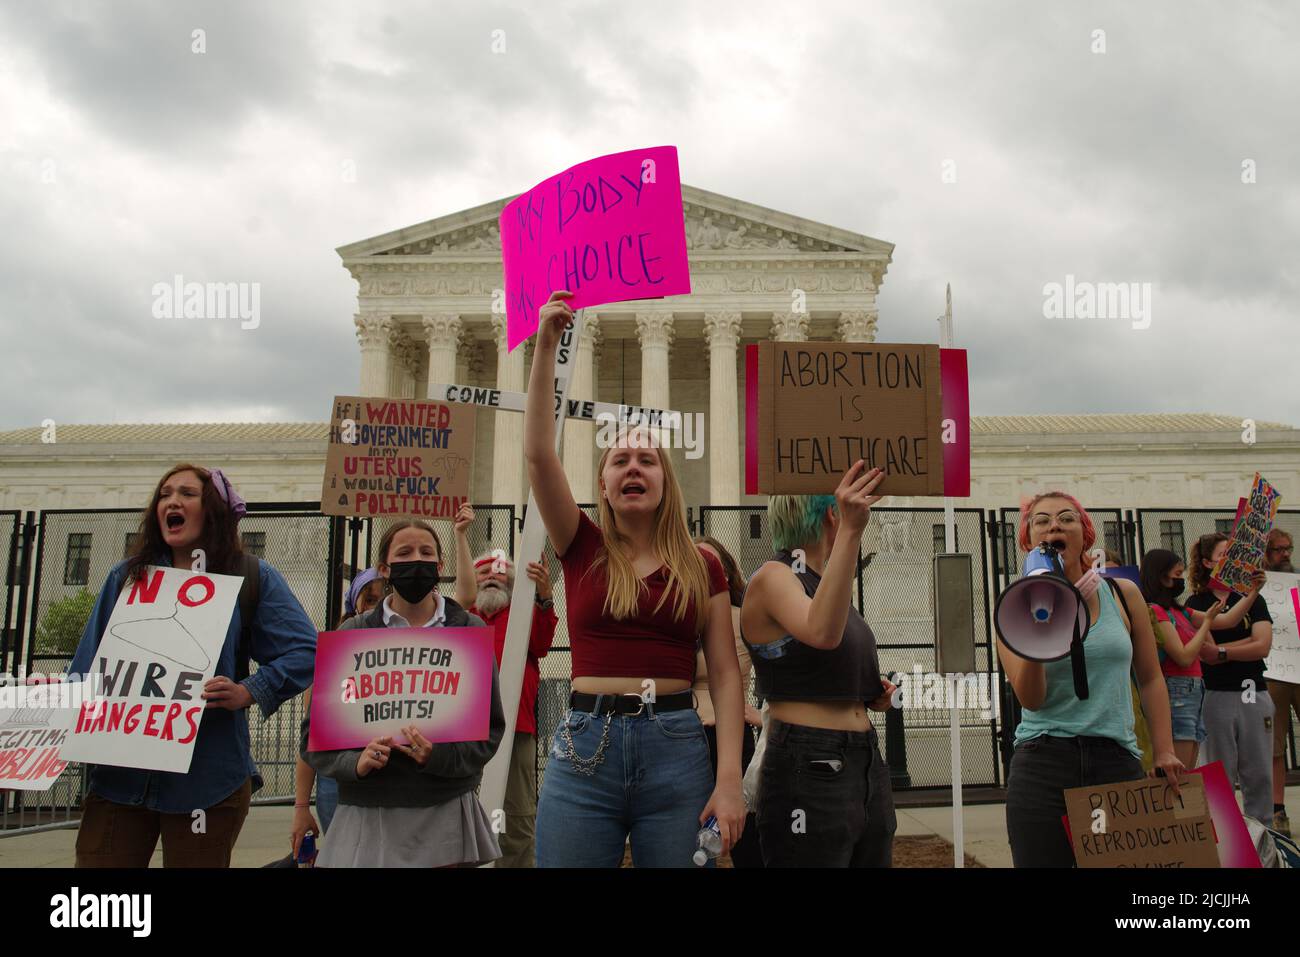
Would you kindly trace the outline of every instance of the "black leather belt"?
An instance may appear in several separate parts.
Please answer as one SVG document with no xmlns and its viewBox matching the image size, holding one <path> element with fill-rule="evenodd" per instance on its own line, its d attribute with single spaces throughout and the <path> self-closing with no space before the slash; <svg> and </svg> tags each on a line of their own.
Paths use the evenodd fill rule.
<svg viewBox="0 0 1300 957">
<path fill-rule="evenodd" d="M 632 693 L 616 694 L 595 694 L 572 692 L 570 698 L 570 708 L 575 711 L 599 714 L 637 715 L 643 713 L 651 704 L 655 712 L 666 712 L 695 708 L 694 697 L 690 690 L 656 697 L 652 702 L 648 702 L 639 694 Z"/>
</svg>

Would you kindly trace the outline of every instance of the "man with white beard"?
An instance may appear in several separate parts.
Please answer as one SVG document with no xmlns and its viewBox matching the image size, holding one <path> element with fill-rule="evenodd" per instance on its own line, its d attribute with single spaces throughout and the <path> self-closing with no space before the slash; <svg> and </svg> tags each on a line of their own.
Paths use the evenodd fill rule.
<svg viewBox="0 0 1300 957">
<path fill-rule="evenodd" d="M 502 855 L 496 862 L 496 867 L 533 867 L 536 806 L 536 702 L 540 680 L 539 659 L 550 651 L 558 621 L 553 609 L 552 590 L 548 569 L 539 562 L 529 562 L 528 575 L 536 584 L 532 624 L 505 797 L 505 832 L 498 836 Z M 495 629 L 495 655 L 499 667 L 506 638 L 514 579 L 514 563 L 499 550 L 472 559 L 467 532 L 474 519 L 473 507 L 465 503 L 454 520 L 457 555 L 456 601 Z"/>
</svg>

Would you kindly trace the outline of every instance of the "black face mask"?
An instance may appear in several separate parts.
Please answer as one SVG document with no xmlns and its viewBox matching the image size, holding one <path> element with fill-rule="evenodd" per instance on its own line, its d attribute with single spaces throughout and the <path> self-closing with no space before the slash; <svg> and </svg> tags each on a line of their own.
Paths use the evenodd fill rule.
<svg viewBox="0 0 1300 957">
<path fill-rule="evenodd" d="M 408 561 L 391 563 L 388 579 L 399 596 L 411 604 L 417 604 L 427 597 L 437 584 L 439 576 L 437 563 L 433 561 Z"/>
<path fill-rule="evenodd" d="M 1172 581 L 1169 591 L 1172 598 L 1176 598 L 1182 594 L 1185 588 L 1185 579 L 1174 577 Z"/>
</svg>

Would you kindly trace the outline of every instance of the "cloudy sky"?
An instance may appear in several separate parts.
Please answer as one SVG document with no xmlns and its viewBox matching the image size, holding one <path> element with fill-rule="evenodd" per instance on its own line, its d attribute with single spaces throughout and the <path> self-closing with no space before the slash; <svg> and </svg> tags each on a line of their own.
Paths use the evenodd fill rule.
<svg viewBox="0 0 1300 957">
<path fill-rule="evenodd" d="M 503 197 L 593 155 L 661 143 L 678 144 L 686 183 L 896 243 L 880 301 L 882 341 L 934 341 L 945 281 L 953 283 L 956 343 L 970 350 L 973 413 L 1208 411 L 1300 425 L 1297 253 L 1300 249 L 1300 11 L 1288 3 L 791 3 L 731 2 L 159 3 L 5 3 L 0 20 L 0 428 L 78 422 L 323 420 L 331 395 L 356 388 L 360 361 L 352 324 L 357 292 L 334 247 Z M 179 273 L 191 280 L 261 283 L 261 326 L 244 332 L 236 321 L 154 319 L 151 288 Z M 1044 285 L 1074 281 L 1150 283 L 1150 319 L 1045 319 Z M 206 53 L 193 53 L 193 30 L 205 30 Z M 496 30 L 504 31 L 505 52 L 492 52 Z"/>
</svg>

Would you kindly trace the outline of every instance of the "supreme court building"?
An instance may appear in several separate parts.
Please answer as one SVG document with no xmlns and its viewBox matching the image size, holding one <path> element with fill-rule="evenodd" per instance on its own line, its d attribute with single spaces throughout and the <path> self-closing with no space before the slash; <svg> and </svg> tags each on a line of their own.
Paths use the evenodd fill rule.
<svg viewBox="0 0 1300 957">
<path fill-rule="evenodd" d="M 892 259 L 892 244 L 684 185 L 682 189 L 693 290 L 689 296 L 618 303 L 585 310 L 569 397 L 704 414 L 705 432 L 698 450 L 673 452 L 687 503 L 742 504 L 743 406 L 742 346 L 765 339 L 874 341 L 877 327 L 876 295 Z M 356 326 L 361 353 L 360 395 L 441 398 L 429 391 L 429 383 L 453 383 L 525 391 L 528 345 L 507 353 L 498 217 L 509 200 L 505 199 L 345 246 L 337 251 L 359 287 Z M 526 497 L 520 413 L 479 410 L 473 501 L 522 504 Z M 596 425 L 571 420 L 566 426 L 563 458 L 577 502 L 595 501 Z"/>
</svg>

